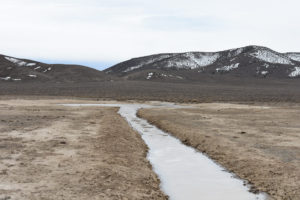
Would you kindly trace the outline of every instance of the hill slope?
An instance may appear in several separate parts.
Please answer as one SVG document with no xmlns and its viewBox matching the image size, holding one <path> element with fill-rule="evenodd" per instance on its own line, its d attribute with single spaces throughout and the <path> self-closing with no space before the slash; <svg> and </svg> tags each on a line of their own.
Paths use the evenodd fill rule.
<svg viewBox="0 0 300 200">
<path fill-rule="evenodd" d="M 108 79 L 110 77 L 103 72 L 88 67 L 77 65 L 47 64 L 30 60 L 24 59 L 20 59 L 8 56 L 0 55 L 0 81 L 11 82 L 73 82 L 100 81 Z"/>
<path fill-rule="evenodd" d="M 120 63 L 104 71 L 108 74 L 115 75 L 126 79 L 141 80 L 197 80 L 209 77 L 235 77 L 250 78 L 254 77 L 283 79 L 281 78 L 296 78 L 300 77 L 300 53 L 279 53 L 268 48 L 257 46 L 249 46 L 245 47 L 218 52 L 198 52 L 176 53 L 159 54 L 136 58 Z"/>
</svg>

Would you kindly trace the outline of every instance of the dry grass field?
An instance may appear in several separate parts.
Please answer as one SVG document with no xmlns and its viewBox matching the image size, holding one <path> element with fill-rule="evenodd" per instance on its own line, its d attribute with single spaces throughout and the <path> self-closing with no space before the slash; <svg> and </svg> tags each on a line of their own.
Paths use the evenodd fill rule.
<svg viewBox="0 0 300 200">
<path fill-rule="evenodd" d="M 109 199 L 167 199 L 159 188 L 159 181 L 146 158 L 147 148 L 138 134 L 131 129 L 123 118 L 117 114 L 118 108 L 85 107 L 81 108 L 73 108 L 56 105 L 60 103 L 89 103 L 86 101 L 46 100 L 0 100 L 0 200 L 17 199 L 31 200 L 38 199 Z"/>
<path fill-rule="evenodd" d="M 147 148 L 139 134 L 132 130 L 124 119 L 117 114 L 118 108 L 98 107 L 67 107 L 58 104 L 75 103 L 104 103 L 100 101 L 81 99 L 69 99 L 53 97 L 43 97 L 40 101 L 38 96 L 24 97 L 8 97 L 2 96 L 0 102 L 0 200 L 17 199 L 168 199 L 161 191 L 159 186 L 160 182 L 146 158 Z M 228 170 L 233 172 L 241 178 L 249 181 L 253 185 L 252 192 L 262 191 L 267 192 L 274 200 L 297 200 L 300 195 L 300 105 L 296 103 L 277 103 L 232 104 L 226 103 L 185 104 L 191 108 L 161 108 L 143 109 L 139 111 L 138 115 L 178 138 L 184 143 L 206 154 Z M 121 103 L 114 100 L 108 103 Z"/>
<path fill-rule="evenodd" d="M 139 111 L 138 116 L 146 119 L 151 123 L 179 138 L 182 142 L 193 147 L 206 154 L 229 170 L 237 174 L 239 177 L 247 180 L 254 185 L 253 191 L 259 190 L 269 193 L 275 200 L 296 200 L 300 199 L 300 104 L 295 104 L 255 105 L 227 104 L 221 103 L 211 103 L 207 104 L 198 104 L 190 109 L 144 109 Z"/>
</svg>

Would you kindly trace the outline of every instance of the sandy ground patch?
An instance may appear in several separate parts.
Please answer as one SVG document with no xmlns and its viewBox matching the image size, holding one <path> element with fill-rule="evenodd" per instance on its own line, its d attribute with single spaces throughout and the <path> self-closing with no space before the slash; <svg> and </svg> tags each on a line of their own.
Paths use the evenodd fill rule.
<svg viewBox="0 0 300 200">
<path fill-rule="evenodd" d="M 91 103 L 86 101 L 54 100 L 35 101 L 31 100 L 1 100 L 0 105 L 0 200 L 17 199 L 122 199 L 167 199 L 159 188 L 159 181 L 146 158 L 147 148 L 138 134 L 129 127 L 126 121 L 117 114 L 117 108 L 86 107 L 82 108 L 72 108 L 55 105 L 59 103 Z"/>
<path fill-rule="evenodd" d="M 300 199 L 300 105 L 295 105 L 290 106 L 277 104 L 276 106 L 255 106 L 232 104 L 213 103 L 209 104 L 200 104 L 191 109 L 144 109 L 139 111 L 138 116 L 146 119 L 151 123 L 172 134 L 186 144 L 194 147 L 200 151 L 205 153 L 229 170 L 234 172 L 240 177 L 247 180 L 256 187 L 252 189 L 255 193 L 256 189 L 266 192 L 275 199 L 294 200 Z"/>
</svg>

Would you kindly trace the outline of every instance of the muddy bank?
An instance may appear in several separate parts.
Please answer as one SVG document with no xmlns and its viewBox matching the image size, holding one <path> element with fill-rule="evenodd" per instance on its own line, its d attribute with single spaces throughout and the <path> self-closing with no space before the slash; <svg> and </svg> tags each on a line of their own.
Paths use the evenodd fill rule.
<svg viewBox="0 0 300 200">
<path fill-rule="evenodd" d="M 117 108 L 69 108 L 55 105 L 58 101 L 0 101 L 0 199 L 130 199 L 167 199 L 159 188 L 159 181 L 153 172 L 149 163 L 146 158 L 147 149 L 139 135 L 130 128 L 125 120 L 117 114 Z"/>
<path fill-rule="evenodd" d="M 160 128 L 172 134 L 185 143 L 198 149 L 199 151 L 204 152 L 219 163 L 242 178 L 248 180 L 254 185 L 253 192 L 257 189 L 269 193 L 272 198 L 280 200 L 298 199 L 300 195 L 300 120 L 300 106 L 288 107 L 267 107 L 227 104 L 202 104 L 193 109 L 144 109 L 139 111 L 138 115 L 146 119 Z"/>
</svg>

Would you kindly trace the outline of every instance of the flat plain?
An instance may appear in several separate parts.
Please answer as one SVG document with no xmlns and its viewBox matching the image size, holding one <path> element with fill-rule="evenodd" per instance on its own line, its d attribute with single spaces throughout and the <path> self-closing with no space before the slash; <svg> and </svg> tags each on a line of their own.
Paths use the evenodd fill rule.
<svg viewBox="0 0 300 200">
<path fill-rule="evenodd" d="M 89 101 L 60 100 L 0 100 L 0 200 L 17 199 L 32 200 L 39 199 L 164 199 L 168 198 L 159 190 L 159 180 L 152 170 L 151 166 L 146 158 L 147 148 L 139 134 L 131 129 L 123 118 L 117 114 L 118 108 L 89 107 L 75 108 L 57 105 L 63 103 L 92 103 Z"/>
<path fill-rule="evenodd" d="M 219 103 L 207 103 L 205 104 L 194 104 L 193 108 L 185 109 L 143 109 L 139 111 L 138 115 L 163 130 L 173 135 L 189 146 L 193 147 L 199 151 L 204 153 L 230 171 L 234 172 L 239 177 L 253 184 L 252 192 L 263 191 L 269 194 L 272 198 L 282 200 L 299 199 L 300 195 L 300 104 L 258 104 L 254 105 Z"/>
<path fill-rule="evenodd" d="M 147 159 L 147 147 L 141 138 L 117 112 L 119 108 L 97 107 L 67 107 L 59 104 L 137 103 L 154 103 L 150 101 L 106 101 L 84 98 L 47 97 L 35 96 L 2 96 L 0 102 L 0 199 L 131 199 L 168 199 L 160 189 L 160 182 Z M 249 182 L 252 186 L 251 191 L 255 193 L 259 191 L 268 193 L 272 199 L 279 200 L 298 199 L 300 189 L 300 104 L 293 102 L 273 102 L 223 103 L 183 103 L 190 108 L 159 108 L 143 109 L 138 112 L 139 116 L 181 140 L 185 144 L 193 147 L 197 150 L 204 153 L 229 171 L 233 172 L 239 177 Z"/>
</svg>

